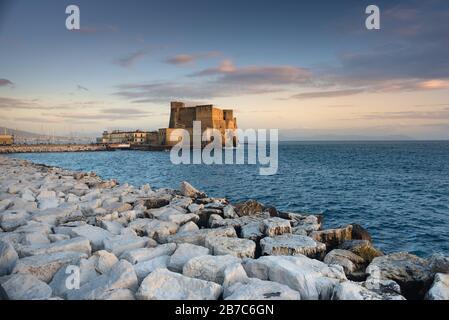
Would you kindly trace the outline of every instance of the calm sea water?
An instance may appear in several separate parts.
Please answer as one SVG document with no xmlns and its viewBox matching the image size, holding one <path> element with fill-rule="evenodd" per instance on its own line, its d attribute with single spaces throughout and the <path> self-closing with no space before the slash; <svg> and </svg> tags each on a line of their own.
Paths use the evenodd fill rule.
<svg viewBox="0 0 449 320">
<path fill-rule="evenodd" d="M 168 152 L 150 152 L 128 151 L 81 153 L 16 154 L 11 156 L 74 170 L 94 171 L 104 178 L 114 178 L 122 183 L 127 182 L 137 186 L 148 183 L 154 187 L 177 187 L 182 180 L 186 180 L 212 196 L 229 198 L 233 203 L 252 198 L 281 209 L 295 212 L 324 213 L 326 227 L 334 227 L 350 223 L 358 223 L 366 227 L 372 234 L 376 245 L 386 252 L 408 251 L 424 257 L 436 251 L 449 255 L 449 142 L 297 142 L 292 143 L 281 143 L 279 147 L 279 174 L 272 176 L 259 176 L 257 165 L 173 165 L 170 161 Z"/>
</svg>

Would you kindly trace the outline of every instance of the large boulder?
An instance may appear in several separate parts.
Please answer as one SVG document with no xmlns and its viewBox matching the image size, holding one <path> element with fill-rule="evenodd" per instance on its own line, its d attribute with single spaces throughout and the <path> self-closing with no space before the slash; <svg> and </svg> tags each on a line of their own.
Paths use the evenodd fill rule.
<svg viewBox="0 0 449 320">
<path fill-rule="evenodd" d="M 97 278 L 99 274 L 97 272 L 94 265 L 98 262 L 98 257 L 93 256 L 88 259 L 81 259 L 78 267 L 77 265 L 79 273 L 75 274 L 75 269 L 68 268 L 76 266 L 64 266 L 59 269 L 54 276 L 52 280 L 49 284 L 53 291 L 53 295 L 55 295 L 62 298 L 66 298 L 67 293 L 71 290 L 71 286 L 67 284 L 74 285 L 73 281 L 75 280 L 75 277 L 79 275 L 79 285 L 81 286 Z"/>
<path fill-rule="evenodd" d="M 430 269 L 427 261 L 414 255 L 408 253 L 400 252 L 374 258 L 365 271 L 374 279 L 389 279 L 398 283 L 404 296 L 408 299 L 414 300 L 423 298 L 430 287 L 433 279 L 433 274 Z"/>
<path fill-rule="evenodd" d="M 313 231 L 310 235 L 313 239 L 322 243 L 326 244 L 327 248 L 331 249 L 337 247 L 345 241 L 352 240 L 352 236 L 353 226 L 349 224 L 348 226 L 340 228 L 323 230 L 319 231 Z"/>
<path fill-rule="evenodd" d="M 161 268 L 167 268 L 167 266 L 170 260 L 170 256 L 164 255 L 166 256 L 161 256 L 142 262 L 133 265 L 135 271 L 138 278 L 139 283 L 149 274 L 155 270 Z"/>
<path fill-rule="evenodd" d="M 311 232 L 320 230 L 322 223 L 322 217 L 319 215 L 306 215 L 297 213 L 283 212 L 279 212 L 278 216 L 284 219 L 291 220 L 292 226 L 292 233 L 302 235 L 309 235 Z"/>
<path fill-rule="evenodd" d="M 351 223 L 352 229 L 352 239 L 357 240 L 365 240 L 371 242 L 372 242 L 372 238 L 369 232 L 364 228 L 361 225 L 353 223 L 352 225 Z"/>
<path fill-rule="evenodd" d="M 181 194 L 186 197 L 197 198 L 206 198 L 207 196 L 205 193 L 198 190 L 186 181 L 182 181 L 184 182 L 181 182 L 180 187 Z"/>
<path fill-rule="evenodd" d="M 225 228 L 207 229 L 201 229 L 196 231 L 190 232 L 186 232 L 178 233 L 174 235 L 167 237 L 167 242 L 171 242 L 179 244 L 184 243 L 188 243 L 197 245 L 201 246 L 205 246 L 205 240 L 207 236 L 220 236 L 233 237 L 237 237 L 235 229 L 231 227 L 223 227 Z"/>
<path fill-rule="evenodd" d="M 430 289 L 427 293 L 425 297 L 428 300 L 449 300 L 449 274 L 445 274 L 437 273 L 435 276 L 433 283 Z"/>
<path fill-rule="evenodd" d="M 126 252 L 121 255 L 121 258 L 126 260 L 133 264 L 135 264 L 149 260 L 161 256 L 171 256 L 176 249 L 176 244 L 172 243 L 168 243 L 166 244 L 160 245 L 156 247 L 150 248 L 140 248 L 131 250 Z"/>
<path fill-rule="evenodd" d="M 9 242 L 0 240 L 0 276 L 2 276 L 10 274 L 15 266 L 18 259 L 18 255 L 14 248 Z"/>
<path fill-rule="evenodd" d="M 349 240 L 344 242 L 337 248 L 344 250 L 348 250 L 364 259 L 366 264 L 368 264 L 376 257 L 382 256 L 383 253 L 371 245 L 373 244 L 367 240 Z"/>
<path fill-rule="evenodd" d="M 113 234 L 106 230 L 102 228 L 86 224 L 86 225 L 75 227 L 69 229 L 69 235 L 72 237 L 83 237 L 87 238 L 90 242 L 93 251 L 96 251 L 104 249 L 103 241 L 107 238 L 113 236 Z"/>
<path fill-rule="evenodd" d="M 172 272 L 166 269 L 157 269 L 143 280 L 136 294 L 136 298 L 140 300 L 214 300 L 218 299 L 222 292 L 222 287 L 216 283 L 199 279 L 195 279 Z"/>
<path fill-rule="evenodd" d="M 87 254 L 79 252 L 72 252 L 60 252 L 42 255 L 31 256 L 18 260 L 13 270 L 13 273 L 21 273 L 30 274 L 47 283 L 50 282 L 56 272 L 64 265 L 70 264 L 75 265 L 83 258 L 87 258 Z"/>
<path fill-rule="evenodd" d="M 100 250 L 96 252 L 95 251 L 94 256 L 98 258 L 95 261 L 95 270 L 101 274 L 104 274 L 109 272 L 115 264 L 119 261 L 117 257 L 113 254 L 105 250 Z"/>
<path fill-rule="evenodd" d="M 251 240 L 238 238 L 234 237 L 214 236 L 208 236 L 205 240 L 206 247 L 210 249 L 213 255 L 231 255 L 240 258 L 254 258 L 255 254 L 256 246 L 255 242 Z"/>
<path fill-rule="evenodd" d="M 359 270 L 364 266 L 365 260 L 359 256 L 347 250 L 338 249 L 334 249 L 327 254 L 322 262 L 329 264 L 334 264 L 341 265 L 347 275 L 355 272 Z"/>
<path fill-rule="evenodd" d="M 124 235 L 117 235 L 119 236 L 114 236 L 104 239 L 103 243 L 104 245 L 104 250 L 112 253 L 117 256 L 119 256 L 126 251 L 134 249 L 144 248 L 147 244 L 149 239 L 145 237 L 132 236 Z"/>
<path fill-rule="evenodd" d="M 67 207 L 49 208 L 47 209 L 38 211 L 33 214 L 31 218 L 35 221 L 48 224 L 51 225 L 56 225 L 63 219 L 67 218 L 72 212 L 76 211 L 77 206 L 69 206 Z"/>
<path fill-rule="evenodd" d="M 291 233 L 292 231 L 291 225 L 289 220 L 284 219 L 276 217 L 266 219 L 262 221 L 261 226 L 261 230 L 265 235 L 269 237 L 273 237 L 279 235 Z"/>
<path fill-rule="evenodd" d="M 170 258 L 168 266 L 169 269 L 176 272 L 181 272 L 185 264 L 192 258 L 200 256 L 209 255 L 210 251 L 208 248 L 203 247 L 188 243 L 184 243 L 178 245 L 176 250 Z"/>
<path fill-rule="evenodd" d="M 437 273 L 449 274 L 449 257 L 446 257 L 441 254 L 435 253 L 437 254 L 433 254 L 428 258 L 429 264 L 429 266 L 432 272 Z"/>
<path fill-rule="evenodd" d="M 317 260 L 311 259 L 303 255 L 296 256 L 265 256 L 255 260 L 250 259 L 245 261 L 243 265 L 248 276 L 264 280 L 269 280 L 283 284 L 300 293 L 301 299 L 306 300 L 316 300 L 318 299 L 327 300 L 331 298 L 334 288 L 337 284 L 346 279 L 342 266 L 328 265 Z"/>
<path fill-rule="evenodd" d="M 249 278 L 240 263 L 227 266 L 224 272 L 224 277 L 223 288 L 224 286 L 223 298 L 227 300 L 300 300 L 300 293 L 286 286 L 276 282 L 262 280 L 255 278 Z"/>
<path fill-rule="evenodd" d="M 6 281 L 2 282 L 1 286 L 10 300 L 45 300 L 50 298 L 52 294 L 52 290 L 50 286 L 45 283 L 34 276 L 29 274 L 15 274 L 8 277 Z"/>
<path fill-rule="evenodd" d="M 67 294 L 67 298 L 70 300 L 100 300 L 106 292 L 119 289 L 125 289 L 136 290 L 138 283 L 137 277 L 132 265 L 127 260 L 121 260 L 113 266 L 109 272 L 98 277 L 81 286 L 79 289 L 70 290 Z"/>
<path fill-rule="evenodd" d="M 305 255 L 312 258 L 316 258 L 320 259 L 323 258 L 326 250 L 326 245 L 311 238 L 303 235 L 283 234 L 283 235 L 272 237 L 267 237 L 260 240 L 260 244 L 262 252 L 262 255 Z"/>
<path fill-rule="evenodd" d="M 184 265 L 183 270 L 183 274 L 186 276 L 214 282 L 222 284 L 224 279 L 224 272 L 227 266 L 237 263 L 241 262 L 241 260 L 233 256 L 229 255 L 212 256 L 210 255 L 203 255 L 191 259 Z"/>
<path fill-rule="evenodd" d="M 20 257 L 25 257 L 29 256 L 42 255 L 60 252 L 66 252 L 70 251 L 83 253 L 90 256 L 92 250 L 90 244 L 89 240 L 83 237 L 77 237 L 70 239 L 56 242 L 49 244 L 40 244 L 27 246 L 23 246 L 18 248 L 18 252 Z"/>
<path fill-rule="evenodd" d="M 0 226 L 4 231 L 9 232 L 13 231 L 19 227 L 27 224 L 27 219 L 29 219 L 29 214 L 24 210 L 7 210 L 9 211 L 2 212 L 0 215 Z"/>
<path fill-rule="evenodd" d="M 349 281 L 345 281 L 336 285 L 333 292 L 331 299 L 334 300 L 382 300 L 382 297 L 376 293 L 365 288 L 361 285 L 355 282 Z"/>
<path fill-rule="evenodd" d="M 248 201 L 241 203 L 235 205 L 235 210 L 238 216 L 245 216 L 258 214 L 263 212 L 264 210 L 264 206 L 260 203 L 255 200 L 248 200 Z"/>
<path fill-rule="evenodd" d="M 361 282 L 344 281 L 336 285 L 331 299 L 334 300 L 406 300 L 400 293 L 400 289 L 398 285 L 393 281 L 389 280 L 385 281 L 375 281 L 371 279 L 371 280 L 365 282 Z"/>
</svg>

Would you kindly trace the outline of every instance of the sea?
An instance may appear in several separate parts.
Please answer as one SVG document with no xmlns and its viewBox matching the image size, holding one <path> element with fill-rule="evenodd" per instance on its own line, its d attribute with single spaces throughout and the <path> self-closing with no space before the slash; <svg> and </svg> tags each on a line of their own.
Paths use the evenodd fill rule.
<svg viewBox="0 0 449 320">
<path fill-rule="evenodd" d="M 331 228 L 351 223 L 357 223 L 365 227 L 372 235 L 375 246 L 387 253 L 405 251 L 424 257 L 438 252 L 449 256 L 449 142 L 444 141 L 356 142 L 280 142 L 278 149 L 278 174 L 267 176 L 259 175 L 259 165 L 247 164 L 221 165 L 189 164 L 172 164 L 169 152 L 131 151 L 64 153 L 45 153 L 13 154 L 9 156 L 73 170 L 95 172 L 104 179 L 112 178 L 136 186 L 149 184 L 154 188 L 178 188 L 180 182 L 185 180 L 212 197 L 226 197 L 233 203 L 254 199 L 283 211 L 324 215 L 324 227 Z"/>
</svg>

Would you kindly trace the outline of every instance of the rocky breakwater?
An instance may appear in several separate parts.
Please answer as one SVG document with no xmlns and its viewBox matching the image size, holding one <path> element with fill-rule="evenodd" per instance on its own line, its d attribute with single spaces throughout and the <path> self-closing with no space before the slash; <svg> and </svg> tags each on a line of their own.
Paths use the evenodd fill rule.
<svg viewBox="0 0 449 320">
<path fill-rule="evenodd" d="M 106 145 L 76 144 L 45 144 L 39 145 L 18 145 L 4 146 L 0 146 L 0 154 L 23 153 L 36 153 L 59 152 L 77 152 L 100 151 L 104 151 L 108 150 Z"/>
<path fill-rule="evenodd" d="M 166 189 L 152 189 L 148 184 L 137 188 L 127 184 L 119 185 L 113 180 L 103 180 L 92 173 L 71 172 L 66 170 L 34 164 L 26 161 L 0 157 L 0 293 L 3 299 L 223 299 L 313 299 L 356 300 L 449 299 L 449 259 L 440 255 L 424 259 L 405 253 L 384 254 L 373 246 L 369 233 L 359 225 L 354 224 L 332 229 L 322 229 L 322 216 L 279 211 L 252 200 L 232 206 L 226 199 L 212 198 L 183 181 L 178 190 Z"/>
</svg>

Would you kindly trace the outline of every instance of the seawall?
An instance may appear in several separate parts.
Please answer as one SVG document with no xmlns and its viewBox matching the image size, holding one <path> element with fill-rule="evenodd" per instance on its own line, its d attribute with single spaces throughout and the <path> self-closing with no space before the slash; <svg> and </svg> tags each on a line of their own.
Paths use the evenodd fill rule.
<svg viewBox="0 0 449 320">
<path fill-rule="evenodd" d="M 0 146 L 0 154 L 19 153 L 35 153 L 58 152 L 75 152 L 98 151 L 104 151 L 108 150 L 107 145 L 76 144 L 59 144 L 55 145 L 53 144 L 43 145 L 39 144 L 37 145 L 20 145 L 4 146 Z"/>
<path fill-rule="evenodd" d="M 449 257 L 435 255 L 426 260 L 405 252 L 385 254 L 376 249 L 368 232 L 360 225 L 352 224 L 333 229 L 322 229 L 323 216 L 281 211 L 253 200 L 231 205 L 226 198 L 212 198 L 185 182 L 181 182 L 179 189 L 155 189 L 147 184 L 139 187 L 100 178 L 95 173 L 75 172 L 0 155 L 0 299 L 135 300 L 182 299 L 211 300 L 221 299 L 252 300 L 280 299 L 285 300 L 362 300 L 449 299 Z M 73 278 L 68 266 L 80 272 L 81 276 Z M 71 280 L 78 281 L 78 288 L 66 285 Z"/>
</svg>

